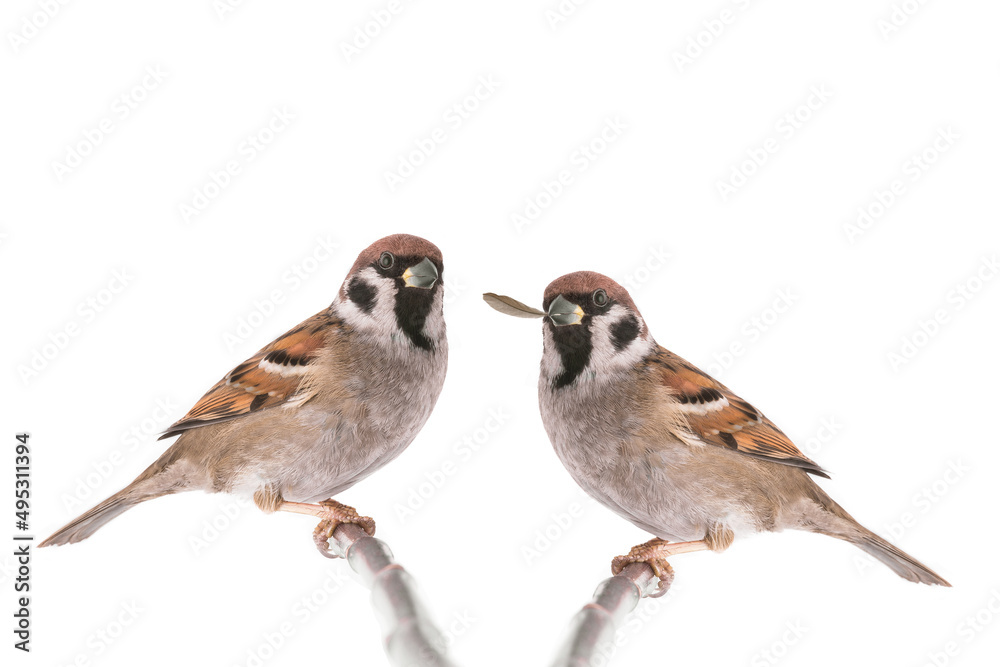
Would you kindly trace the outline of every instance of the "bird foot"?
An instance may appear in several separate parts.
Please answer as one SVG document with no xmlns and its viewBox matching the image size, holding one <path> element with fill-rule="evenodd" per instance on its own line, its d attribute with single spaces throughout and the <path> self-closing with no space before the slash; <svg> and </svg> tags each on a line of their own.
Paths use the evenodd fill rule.
<svg viewBox="0 0 1000 667">
<path fill-rule="evenodd" d="M 330 550 L 329 541 L 337 527 L 345 522 L 359 525 L 369 536 L 373 536 L 375 532 L 375 523 L 372 518 L 359 515 L 355 509 L 329 498 L 318 503 L 323 509 L 323 515 L 320 522 L 313 532 L 313 538 L 316 545 L 321 554 L 328 558 L 338 558 L 339 556 Z"/>
<path fill-rule="evenodd" d="M 654 538 L 646 543 L 633 547 L 627 556 L 617 556 L 612 562 L 612 571 L 616 576 L 627 564 L 639 562 L 647 563 L 659 580 L 657 592 L 648 597 L 659 597 L 665 594 L 673 581 L 674 571 L 665 558 L 678 554 L 713 549 L 712 545 L 706 539 L 686 542 L 671 542 L 658 538 Z"/>
<path fill-rule="evenodd" d="M 648 564 L 659 581 L 656 591 L 648 595 L 648 597 L 657 598 L 663 596 L 669 588 L 674 578 L 674 571 L 672 567 L 662 555 L 663 546 L 669 544 L 665 541 L 657 538 L 646 543 L 633 547 L 628 555 L 618 556 L 613 559 L 611 567 L 613 575 L 618 575 L 628 565 L 632 563 L 644 563 Z"/>
</svg>

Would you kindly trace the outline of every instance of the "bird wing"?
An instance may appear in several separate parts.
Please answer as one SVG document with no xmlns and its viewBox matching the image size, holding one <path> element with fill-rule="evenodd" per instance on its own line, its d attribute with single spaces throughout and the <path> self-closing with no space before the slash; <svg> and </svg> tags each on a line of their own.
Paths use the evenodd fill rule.
<svg viewBox="0 0 1000 667">
<path fill-rule="evenodd" d="M 168 438 L 194 428 L 231 420 L 253 412 L 287 403 L 292 400 L 299 405 L 313 396 L 308 389 L 311 364 L 328 342 L 327 333 L 334 321 L 328 311 L 323 311 L 303 322 L 276 339 L 229 372 L 196 403 L 187 414 L 168 428 L 159 439 Z"/>
<path fill-rule="evenodd" d="M 672 396 L 672 400 L 686 419 L 691 432 L 703 442 L 737 451 L 747 455 L 803 469 L 812 474 L 829 478 L 828 474 L 817 464 L 802 453 L 780 429 L 753 406 L 705 373 L 682 358 L 659 346 L 650 360 L 650 366 L 661 387 Z"/>
</svg>

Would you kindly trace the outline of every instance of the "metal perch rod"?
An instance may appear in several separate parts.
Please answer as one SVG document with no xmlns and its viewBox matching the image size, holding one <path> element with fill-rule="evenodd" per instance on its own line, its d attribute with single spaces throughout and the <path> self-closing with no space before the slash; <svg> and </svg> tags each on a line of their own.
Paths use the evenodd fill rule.
<svg viewBox="0 0 1000 667">
<path fill-rule="evenodd" d="M 628 565 L 618 574 L 600 583 L 591 602 L 585 605 L 571 620 L 568 636 L 551 667 L 596 667 L 607 664 L 615 639 L 615 634 L 628 614 L 634 610 L 642 597 L 663 595 L 669 587 L 668 583 L 657 588 L 657 579 L 647 563 L 633 563 Z"/>
<path fill-rule="evenodd" d="M 341 524 L 334 532 L 331 544 L 361 578 L 363 584 L 372 591 L 372 604 L 383 632 L 384 648 L 391 664 L 400 667 L 456 667 L 444 654 L 445 642 L 416 596 L 414 579 L 400 565 L 394 562 L 391 551 L 385 543 L 370 536 L 357 524 Z"/>
</svg>

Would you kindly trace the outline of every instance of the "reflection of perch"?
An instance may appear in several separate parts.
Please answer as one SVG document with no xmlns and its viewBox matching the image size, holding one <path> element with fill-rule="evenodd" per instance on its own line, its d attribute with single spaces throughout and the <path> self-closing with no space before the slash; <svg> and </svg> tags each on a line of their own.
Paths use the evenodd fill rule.
<svg viewBox="0 0 1000 667">
<path fill-rule="evenodd" d="M 372 604 L 382 628 L 385 651 L 392 666 L 455 667 L 444 655 L 445 643 L 440 632 L 430 620 L 423 605 L 417 600 L 413 578 L 399 565 L 394 562 L 391 552 L 384 543 L 370 536 L 358 524 L 341 524 L 335 529 L 331 543 L 333 549 L 346 558 L 349 565 L 360 577 L 362 583 L 372 591 Z"/>
<path fill-rule="evenodd" d="M 615 646 L 615 634 L 628 614 L 634 610 L 642 597 L 663 595 L 669 586 L 669 582 L 658 585 L 658 580 L 647 563 L 631 563 L 623 568 L 620 573 L 600 583 L 591 602 L 584 606 L 572 619 L 567 639 L 561 647 L 552 667 L 589 667 L 600 664 L 606 664 Z"/>
</svg>

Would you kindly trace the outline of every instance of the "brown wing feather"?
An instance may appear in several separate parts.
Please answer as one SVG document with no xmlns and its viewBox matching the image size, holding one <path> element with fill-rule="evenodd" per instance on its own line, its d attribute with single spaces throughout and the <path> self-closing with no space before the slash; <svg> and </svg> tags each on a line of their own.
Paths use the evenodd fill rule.
<svg viewBox="0 0 1000 667">
<path fill-rule="evenodd" d="M 168 428 L 159 439 L 167 438 L 193 428 L 234 419 L 246 414 L 286 403 L 300 388 L 309 370 L 309 364 L 326 344 L 327 329 L 333 323 L 328 311 L 323 311 L 290 330 L 260 350 L 253 356 L 233 369 L 204 395 L 185 416 Z"/>
<path fill-rule="evenodd" d="M 698 438 L 709 444 L 729 448 L 751 456 L 801 468 L 815 475 L 829 477 L 825 471 L 801 452 L 780 429 L 753 406 L 736 395 L 726 387 L 680 357 L 660 347 L 649 362 L 659 381 L 681 405 L 691 430 Z"/>
</svg>

